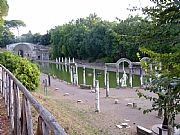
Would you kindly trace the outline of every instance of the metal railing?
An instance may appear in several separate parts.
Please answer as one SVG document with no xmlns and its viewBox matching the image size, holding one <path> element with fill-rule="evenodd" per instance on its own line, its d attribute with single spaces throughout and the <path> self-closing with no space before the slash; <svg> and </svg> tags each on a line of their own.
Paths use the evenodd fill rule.
<svg viewBox="0 0 180 135">
<path fill-rule="evenodd" d="M 5 104 L 7 108 L 8 116 L 9 117 L 12 129 L 12 134 L 15 135 L 31 135 L 35 134 L 40 135 L 46 135 L 50 134 L 59 135 L 67 135 L 64 130 L 58 123 L 52 114 L 38 102 L 20 81 L 7 69 L 4 66 L 0 65 L 0 92 L 5 100 Z M 35 127 L 36 131 L 34 133 L 33 129 L 32 118 L 31 112 L 32 114 L 32 109 L 31 107 L 35 108 L 38 114 L 38 120 L 37 127 Z"/>
</svg>

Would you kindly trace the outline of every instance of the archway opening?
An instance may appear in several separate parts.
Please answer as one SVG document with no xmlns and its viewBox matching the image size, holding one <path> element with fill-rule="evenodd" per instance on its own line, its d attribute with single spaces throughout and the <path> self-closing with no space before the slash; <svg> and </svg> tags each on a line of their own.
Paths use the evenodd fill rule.
<svg viewBox="0 0 180 135">
<path fill-rule="evenodd" d="M 23 50 L 19 50 L 18 53 L 19 56 L 24 57 L 24 54 Z"/>
</svg>

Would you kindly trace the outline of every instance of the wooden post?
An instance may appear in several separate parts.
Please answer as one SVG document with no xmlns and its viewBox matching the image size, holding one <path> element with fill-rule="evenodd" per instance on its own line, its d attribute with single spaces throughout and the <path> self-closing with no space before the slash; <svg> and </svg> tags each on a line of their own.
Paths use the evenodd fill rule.
<svg viewBox="0 0 180 135">
<path fill-rule="evenodd" d="M 11 80 L 10 76 L 9 78 L 10 82 L 9 86 L 10 84 L 9 91 L 9 96 L 10 94 L 9 99 L 9 109 L 10 107 L 9 115 L 12 129 L 13 132 L 14 130 L 14 113 L 13 100 L 14 95 L 13 94 L 13 90 L 12 92 L 13 88 L 13 80 Z"/>
<path fill-rule="evenodd" d="M 6 80 L 5 78 L 5 85 L 4 94 L 5 104 L 7 107 L 7 103 L 8 101 L 7 102 L 8 98 L 8 94 L 7 96 L 8 92 L 8 75 L 5 71 Z"/>
<path fill-rule="evenodd" d="M 2 67 L 2 91 L 1 92 L 3 96 L 4 94 L 4 69 Z"/>
<path fill-rule="evenodd" d="M 14 97 L 14 134 L 16 135 L 20 135 L 21 126 L 20 123 L 20 112 L 19 114 L 20 110 L 20 104 L 19 106 L 20 102 L 19 99 L 18 95 L 19 97 L 17 86 L 13 81 L 13 85 Z"/>
<path fill-rule="evenodd" d="M 106 85 L 107 79 L 107 66 L 105 66 L 104 71 L 104 85 L 105 87 L 104 88 L 108 87 L 106 86 L 107 84 Z"/>
<path fill-rule="evenodd" d="M 10 110 L 9 106 L 10 100 L 9 101 L 10 97 L 9 99 L 10 95 L 9 92 L 10 88 L 9 90 L 10 84 L 9 80 L 10 82 L 9 77 L 9 75 L 7 73 L 6 80 L 7 85 L 6 90 L 6 103 L 8 116 L 9 116 L 9 112 Z"/>
<path fill-rule="evenodd" d="M 24 95 L 22 95 L 22 107 L 21 112 L 22 110 L 21 115 L 21 131 L 22 135 L 23 135 L 27 134 L 25 135 L 29 134 L 27 132 L 27 123 L 26 119 L 27 121 L 26 116 L 26 105 L 25 101 L 26 103 Z"/>
<path fill-rule="evenodd" d="M 11 79 L 12 78 L 8 77 L 9 81 L 9 95 L 8 99 L 9 97 L 8 101 L 9 99 L 8 106 L 8 116 L 10 117 L 12 112 L 11 111 L 11 92 L 12 94 L 11 89 Z"/>
<path fill-rule="evenodd" d="M 95 82 L 95 92 L 96 96 L 95 101 L 95 109 L 96 107 L 95 112 L 100 112 L 100 105 L 99 92 L 99 81 L 97 79 Z"/>
<path fill-rule="evenodd" d="M 83 82 L 84 86 L 86 83 L 86 79 L 85 70 L 85 66 L 83 66 Z"/>
<path fill-rule="evenodd" d="M 42 127 L 43 135 L 49 135 L 49 128 L 48 127 L 44 121 L 42 121 Z"/>
<path fill-rule="evenodd" d="M 43 135 L 42 126 L 42 121 L 43 121 L 40 115 L 38 118 L 37 133 L 35 134 L 39 135 Z"/>
<path fill-rule="evenodd" d="M 28 98 L 25 98 L 26 102 L 25 101 L 26 105 L 26 115 L 27 123 L 28 135 L 32 135 L 33 133 L 32 119 L 31 111 L 30 106 L 30 104 L 28 100 L 26 99 Z"/>
<path fill-rule="evenodd" d="M 106 85 L 106 97 L 109 97 L 109 72 L 107 72 L 106 76 L 107 74 L 107 79 L 106 82 L 107 80 Z"/>
<path fill-rule="evenodd" d="M 93 88 L 95 88 L 96 75 L 95 74 L 95 67 L 93 70 Z"/>
<path fill-rule="evenodd" d="M 2 68 L 0 68 L 0 74 L 1 72 L 0 77 L 0 93 L 2 93 Z"/>
</svg>

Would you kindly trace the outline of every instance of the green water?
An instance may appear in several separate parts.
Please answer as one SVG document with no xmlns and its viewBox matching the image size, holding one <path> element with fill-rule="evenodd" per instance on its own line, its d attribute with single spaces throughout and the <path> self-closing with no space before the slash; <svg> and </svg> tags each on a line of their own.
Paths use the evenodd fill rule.
<svg viewBox="0 0 180 135">
<path fill-rule="evenodd" d="M 47 74 L 50 73 L 52 75 L 54 75 L 61 80 L 63 80 L 67 82 L 70 82 L 70 75 L 69 68 L 68 64 L 65 68 L 65 65 L 56 64 L 48 63 L 38 63 L 39 67 L 40 67 L 40 71 Z M 96 69 L 96 80 L 99 80 L 99 84 L 101 88 L 104 88 L 104 70 L 102 70 Z M 86 75 L 86 84 L 88 85 L 92 85 L 93 83 L 93 70 L 94 69 L 88 68 L 85 69 Z M 112 71 L 109 71 L 109 84 L 110 88 L 115 88 L 117 86 L 116 83 L 116 73 Z M 138 75 L 133 75 L 132 79 L 133 81 L 133 87 L 139 87 L 140 85 L 140 76 Z M 78 67 L 78 83 L 81 84 L 83 83 L 83 69 L 82 67 Z M 129 80 L 129 73 L 128 75 L 127 86 L 130 87 Z M 119 73 L 119 78 L 123 77 L 122 76 L 122 73 Z"/>
</svg>

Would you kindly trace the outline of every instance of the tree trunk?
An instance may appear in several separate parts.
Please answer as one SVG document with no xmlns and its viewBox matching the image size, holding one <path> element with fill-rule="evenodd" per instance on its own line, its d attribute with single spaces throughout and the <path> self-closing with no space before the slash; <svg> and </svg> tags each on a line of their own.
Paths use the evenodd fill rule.
<svg viewBox="0 0 180 135">
<path fill-rule="evenodd" d="M 168 122 L 167 111 L 168 110 L 164 109 L 164 117 L 162 125 L 162 128 L 167 129 L 168 129 Z"/>
</svg>

